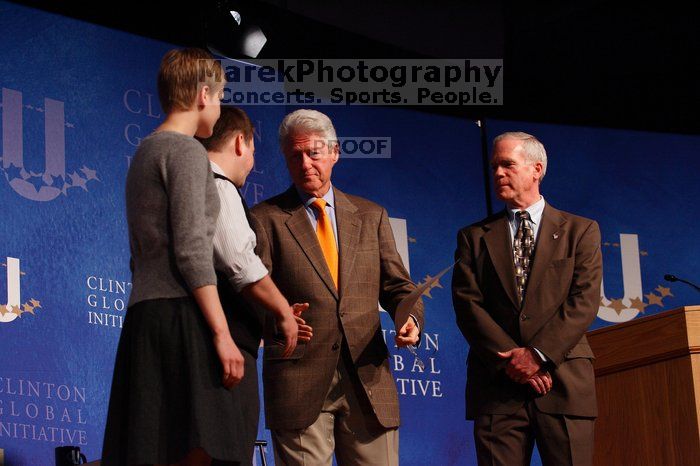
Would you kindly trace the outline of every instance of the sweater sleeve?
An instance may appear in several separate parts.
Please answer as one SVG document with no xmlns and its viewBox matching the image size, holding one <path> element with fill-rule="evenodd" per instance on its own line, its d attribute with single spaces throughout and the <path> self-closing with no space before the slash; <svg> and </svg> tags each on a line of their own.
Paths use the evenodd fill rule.
<svg viewBox="0 0 700 466">
<path fill-rule="evenodd" d="M 163 176 L 168 198 L 168 211 L 175 259 L 178 269 L 190 290 L 217 283 L 213 262 L 213 247 L 212 238 L 214 226 L 207 217 L 207 185 L 214 182 L 205 150 L 195 139 L 183 141 L 173 147 L 173 153 L 164 159 Z"/>
</svg>

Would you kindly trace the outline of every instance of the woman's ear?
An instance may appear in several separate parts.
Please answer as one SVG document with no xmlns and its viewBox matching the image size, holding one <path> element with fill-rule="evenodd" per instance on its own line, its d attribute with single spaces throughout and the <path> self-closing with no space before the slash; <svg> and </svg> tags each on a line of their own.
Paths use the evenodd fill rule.
<svg viewBox="0 0 700 466">
<path fill-rule="evenodd" d="M 198 108 L 202 108 L 208 104 L 209 104 L 209 93 L 210 89 L 208 85 L 203 85 L 198 91 L 197 95 L 197 99 L 196 103 Z"/>
</svg>

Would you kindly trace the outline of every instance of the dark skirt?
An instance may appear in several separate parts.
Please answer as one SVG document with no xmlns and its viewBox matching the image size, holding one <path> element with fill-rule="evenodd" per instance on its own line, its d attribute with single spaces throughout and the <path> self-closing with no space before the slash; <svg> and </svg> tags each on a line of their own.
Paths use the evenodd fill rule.
<svg viewBox="0 0 700 466">
<path fill-rule="evenodd" d="M 199 447 L 205 450 L 211 457 L 224 462 L 251 464 L 254 441 L 257 433 L 259 405 L 256 361 L 251 354 L 241 351 L 246 361 L 244 381 L 229 391 L 222 384 L 222 368 L 213 344 L 211 332 L 201 312 L 193 299 L 187 298 L 150 300 L 137 303 L 127 310 L 117 352 L 104 440 L 102 466 L 122 466 L 148 464 L 166 464 L 179 462 L 192 449 Z"/>
</svg>

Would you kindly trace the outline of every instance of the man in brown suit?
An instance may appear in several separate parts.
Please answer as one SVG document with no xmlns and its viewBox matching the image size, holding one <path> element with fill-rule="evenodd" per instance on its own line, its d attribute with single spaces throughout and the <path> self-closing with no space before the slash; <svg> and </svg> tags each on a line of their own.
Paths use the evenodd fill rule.
<svg viewBox="0 0 700 466">
<path fill-rule="evenodd" d="M 331 465 L 334 452 L 339 465 L 398 466 L 398 443 L 399 409 L 398 395 L 388 362 L 388 352 L 381 329 L 378 302 L 394 317 L 397 304 L 415 288 L 398 254 L 386 210 L 373 202 L 344 193 L 331 185 L 331 172 L 339 156 L 338 142 L 332 123 L 326 115 L 312 110 L 298 110 L 286 116 L 280 127 L 280 143 L 294 185 L 285 192 L 260 204 L 252 210 L 258 241 L 257 251 L 286 299 L 310 304 L 303 317 L 313 329 L 313 337 L 308 344 L 299 345 L 290 359 L 282 359 L 282 347 L 274 343 L 274 328 L 266 327 L 264 359 L 264 384 L 266 425 L 271 429 L 277 465 Z M 418 303 L 408 320 L 402 323 L 395 340 L 398 347 L 417 343 L 423 316 L 422 303 Z"/>
<path fill-rule="evenodd" d="M 591 350 L 584 334 L 596 316 L 599 303 L 602 268 L 599 227 L 594 221 L 557 210 L 544 201 L 538 190 L 547 164 L 545 149 L 535 137 L 524 133 L 505 133 L 495 139 L 491 163 L 497 197 L 506 203 L 506 209 L 458 232 L 456 257 L 459 261 L 452 277 L 453 300 L 458 325 L 469 344 L 466 396 L 467 418 L 474 420 L 474 437 L 479 465 L 529 465 L 535 441 L 545 466 L 590 465 L 592 460 L 594 418 L 597 414 Z"/>
</svg>

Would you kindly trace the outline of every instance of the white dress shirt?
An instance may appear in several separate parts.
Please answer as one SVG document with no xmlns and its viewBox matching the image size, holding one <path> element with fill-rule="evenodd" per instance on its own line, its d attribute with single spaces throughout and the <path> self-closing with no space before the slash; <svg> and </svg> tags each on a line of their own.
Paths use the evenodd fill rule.
<svg viewBox="0 0 700 466">
<path fill-rule="evenodd" d="M 523 210 L 528 212 L 530 216 L 530 221 L 533 231 L 535 242 L 537 241 L 539 229 L 545 205 L 545 200 L 541 195 L 539 200 L 525 209 L 506 209 L 510 227 L 511 246 L 519 226 L 520 220 L 515 214 L 520 211 Z"/>
<path fill-rule="evenodd" d="M 241 197 L 233 183 L 216 177 L 215 182 L 220 201 L 220 210 L 215 229 L 213 240 L 215 269 L 223 273 L 227 278 L 235 291 L 239 292 L 248 285 L 264 278 L 269 273 L 260 258 L 254 252 L 256 245 L 256 237 L 247 220 Z M 222 169 L 210 160 L 212 171 L 222 176 L 226 176 Z"/>
</svg>

